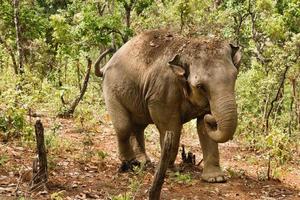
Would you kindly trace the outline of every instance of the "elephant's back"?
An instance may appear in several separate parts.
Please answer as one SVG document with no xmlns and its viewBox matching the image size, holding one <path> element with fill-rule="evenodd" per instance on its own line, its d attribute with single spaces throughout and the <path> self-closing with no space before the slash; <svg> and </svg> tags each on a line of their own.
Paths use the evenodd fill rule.
<svg viewBox="0 0 300 200">
<path fill-rule="evenodd" d="M 155 62 L 163 63 L 167 63 L 176 53 L 180 53 L 180 50 L 183 49 L 186 44 L 186 39 L 170 31 L 166 30 L 152 30 L 143 33 L 139 35 L 136 39 L 138 44 L 136 49 L 136 53 L 143 63 L 144 63 L 145 67 L 151 67 Z"/>
<path fill-rule="evenodd" d="M 142 33 L 134 37 L 122 46 L 114 55 L 107 64 L 106 69 L 111 68 L 117 68 L 120 70 L 125 70 L 134 73 L 144 72 L 149 69 L 157 67 L 157 65 L 165 65 L 173 56 L 175 54 L 186 46 L 186 42 L 184 38 L 178 35 L 166 30 L 150 30 Z"/>
</svg>

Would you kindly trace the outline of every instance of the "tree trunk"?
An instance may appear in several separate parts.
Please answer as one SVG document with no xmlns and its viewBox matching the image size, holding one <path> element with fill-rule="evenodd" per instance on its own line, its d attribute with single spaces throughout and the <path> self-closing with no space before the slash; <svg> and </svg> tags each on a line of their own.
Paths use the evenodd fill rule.
<svg viewBox="0 0 300 200">
<path fill-rule="evenodd" d="M 82 89 L 80 81 L 81 80 L 80 69 L 80 64 L 79 60 L 80 59 L 76 60 L 77 74 L 77 78 L 79 90 L 81 90 Z"/>
<path fill-rule="evenodd" d="M 165 137 L 164 140 L 164 145 L 161 152 L 161 155 L 158 167 L 155 173 L 151 188 L 150 187 L 149 198 L 151 200 L 158 200 L 160 199 L 160 195 L 163 183 L 164 183 L 164 179 L 169 163 L 171 152 L 174 133 L 170 131 L 166 131 Z"/>
<path fill-rule="evenodd" d="M 18 62 L 19 60 L 18 66 L 20 74 L 22 74 L 24 73 L 23 58 L 23 51 L 21 41 L 21 34 L 19 18 L 19 0 L 13 0 L 14 12 L 14 22 L 16 34 L 16 41 L 18 56 Z"/>
<path fill-rule="evenodd" d="M 92 62 L 90 58 L 87 58 L 88 63 L 87 70 L 83 84 L 79 95 L 72 103 L 69 109 L 67 110 L 63 113 L 58 115 L 60 117 L 71 117 L 73 114 L 77 106 L 82 99 L 86 91 L 88 84 L 88 80 L 89 82 L 91 68 Z"/>
<path fill-rule="evenodd" d="M 269 119 L 274 107 L 274 103 L 278 101 L 281 93 L 282 88 L 283 88 L 286 77 L 286 75 L 290 67 L 290 65 L 286 66 L 286 67 L 284 71 L 280 82 L 279 87 L 276 94 L 275 98 L 271 101 L 270 108 L 266 116 L 265 127 L 264 133 L 265 132 L 267 134 L 269 130 Z"/>
<path fill-rule="evenodd" d="M 112 34 L 112 46 L 115 50 L 117 48 L 116 45 L 116 36 L 115 32 L 110 33 Z M 110 13 L 113 17 L 114 16 L 115 10 L 115 0 L 112 0 Z"/>
<path fill-rule="evenodd" d="M 125 9 L 125 17 L 126 25 L 127 29 L 130 29 L 131 23 L 131 12 L 133 9 L 134 3 L 135 5 L 136 0 L 130 0 L 128 4 L 126 1 L 125 1 L 123 5 Z M 124 38 L 123 39 L 124 43 L 128 41 L 128 34 L 125 34 Z"/>
<path fill-rule="evenodd" d="M 125 7 L 126 17 L 126 24 L 127 28 L 130 28 L 130 24 L 131 14 L 131 7 Z"/>
<path fill-rule="evenodd" d="M 18 67 L 16 59 L 12 49 L 6 44 L 5 40 L 0 37 L 0 43 L 2 43 L 5 48 L 8 52 L 11 57 L 14 70 L 15 74 L 18 74 Z"/>
</svg>

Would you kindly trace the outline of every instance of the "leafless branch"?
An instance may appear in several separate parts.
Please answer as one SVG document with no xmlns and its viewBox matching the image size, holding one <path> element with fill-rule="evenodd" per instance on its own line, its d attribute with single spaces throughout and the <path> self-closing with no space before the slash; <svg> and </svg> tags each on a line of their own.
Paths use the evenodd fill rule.
<svg viewBox="0 0 300 200">
<path fill-rule="evenodd" d="M 269 119 L 271 114 L 274 107 L 274 103 L 277 101 L 278 101 L 282 87 L 283 87 L 286 77 L 286 75 L 291 65 L 287 65 L 285 69 L 284 70 L 279 86 L 277 90 L 277 92 L 275 98 L 271 101 L 270 108 L 268 112 L 266 117 L 265 128 L 265 133 L 267 133 L 269 129 Z"/>
<path fill-rule="evenodd" d="M 88 63 L 87 67 L 87 71 L 85 77 L 80 93 L 71 104 L 71 105 L 68 110 L 67 109 L 64 113 L 57 115 L 60 117 L 71 117 L 73 114 L 77 106 L 82 99 L 86 91 L 88 84 L 90 76 L 90 74 L 92 62 L 90 58 L 87 58 Z"/>
<path fill-rule="evenodd" d="M 12 60 L 12 62 L 15 74 L 18 74 L 18 67 L 14 52 L 7 44 L 3 38 L 2 39 L 0 35 L 0 42 L 8 52 Z"/>
</svg>

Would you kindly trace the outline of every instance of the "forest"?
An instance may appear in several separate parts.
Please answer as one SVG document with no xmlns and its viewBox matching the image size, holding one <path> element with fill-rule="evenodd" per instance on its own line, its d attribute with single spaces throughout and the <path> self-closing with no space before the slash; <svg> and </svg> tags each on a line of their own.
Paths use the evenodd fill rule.
<svg viewBox="0 0 300 200">
<path fill-rule="evenodd" d="M 54 200 L 69 199 L 106 199 L 117 200 L 148 199 L 149 191 L 160 156 L 159 133 L 155 125 L 148 126 L 145 131 L 146 148 L 153 165 L 147 168 L 135 167 L 129 173 L 118 173 L 120 164 L 116 134 L 103 97 L 103 78 L 98 77 L 99 69 L 107 63 L 117 50 L 133 37 L 148 30 L 161 29 L 169 30 L 186 38 L 208 37 L 222 39 L 240 47 L 242 56 L 235 87 L 238 118 L 238 124 L 233 140 L 219 145 L 222 171 L 226 172 L 227 179 L 226 183 L 208 183 L 200 179 L 203 168 L 203 157 L 199 142 L 195 120 L 184 124 L 180 141 L 180 150 L 177 156 L 176 163 L 180 169 L 175 171 L 168 170 L 161 193 L 161 199 L 300 199 L 300 27 L 300 1 L 295 0 L 88 0 L 0 0 L 0 199 L 50 199 Z M 45 133 L 44 141 L 47 157 L 47 174 L 39 174 L 36 170 L 37 163 L 41 163 L 37 155 L 37 136 L 40 130 Z M 183 149 L 195 156 L 195 160 L 188 164 L 184 163 Z M 44 176 L 44 182 L 36 181 Z"/>
</svg>

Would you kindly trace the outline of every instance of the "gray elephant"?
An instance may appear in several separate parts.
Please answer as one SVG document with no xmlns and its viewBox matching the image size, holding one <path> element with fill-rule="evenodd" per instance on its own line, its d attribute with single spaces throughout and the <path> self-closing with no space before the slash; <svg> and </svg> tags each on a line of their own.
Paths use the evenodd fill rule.
<svg viewBox="0 0 300 200">
<path fill-rule="evenodd" d="M 222 143 L 232 139 L 237 125 L 237 109 L 234 89 L 241 57 L 240 48 L 220 40 L 209 38 L 186 38 L 165 30 L 154 30 L 140 34 L 129 41 L 119 49 L 102 69 L 104 78 L 103 83 L 103 89 L 106 106 L 117 135 L 119 155 L 123 165 L 137 163 L 136 160 L 144 162 L 149 161 L 145 148 L 144 131 L 148 124 L 155 124 L 160 134 L 160 143 L 162 147 L 165 131 L 174 131 L 174 138 L 169 166 L 174 164 L 178 151 L 181 132 L 183 124 L 197 117 L 197 129 L 203 153 L 204 165 L 202 179 L 209 182 L 222 182 L 226 180 L 220 167 L 219 158 L 218 143 Z"/>
</svg>

